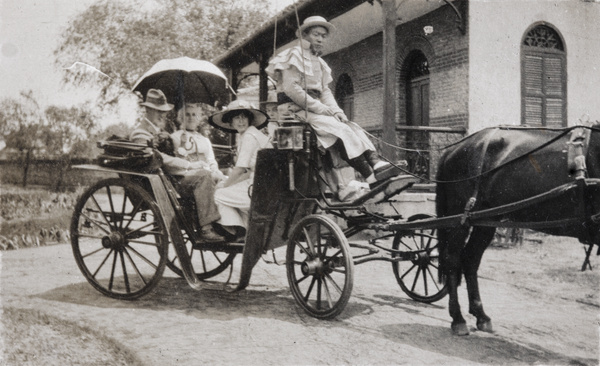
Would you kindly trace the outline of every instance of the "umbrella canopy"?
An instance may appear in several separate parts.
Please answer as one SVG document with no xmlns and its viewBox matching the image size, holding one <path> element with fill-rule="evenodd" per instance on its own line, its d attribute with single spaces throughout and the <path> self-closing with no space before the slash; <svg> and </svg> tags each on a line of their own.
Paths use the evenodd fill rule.
<svg viewBox="0 0 600 366">
<path fill-rule="evenodd" d="M 186 57 L 160 60 L 135 83 L 132 91 L 139 91 L 144 97 L 150 88 L 162 90 L 170 103 L 174 104 L 177 109 L 181 108 L 185 103 L 203 103 L 215 106 L 221 106 L 227 103 L 229 97 L 226 77 L 221 70 L 209 61 L 199 60 Z"/>
</svg>

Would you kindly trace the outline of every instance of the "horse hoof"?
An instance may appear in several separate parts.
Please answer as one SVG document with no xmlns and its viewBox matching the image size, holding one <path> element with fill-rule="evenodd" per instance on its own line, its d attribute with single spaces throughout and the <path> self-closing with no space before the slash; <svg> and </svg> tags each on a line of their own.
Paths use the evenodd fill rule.
<svg viewBox="0 0 600 366">
<path fill-rule="evenodd" d="M 491 319 L 490 321 L 480 322 L 482 323 L 477 323 L 477 326 L 478 330 L 490 333 L 493 333 L 493 329 Z"/>
<path fill-rule="evenodd" d="M 459 323 L 455 324 L 452 324 L 451 327 L 452 331 L 454 335 L 463 336 L 469 335 L 469 331 L 467 326 L 466 323 Z"/>
</svg>

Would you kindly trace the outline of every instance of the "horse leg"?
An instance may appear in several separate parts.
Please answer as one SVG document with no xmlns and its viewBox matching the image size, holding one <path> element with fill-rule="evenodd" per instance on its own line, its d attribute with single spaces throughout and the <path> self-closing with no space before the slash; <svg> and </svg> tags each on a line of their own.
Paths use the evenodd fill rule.
<svg viewBox="0 0 600 366">
<path fill-rule="evenodd" d="M 495 232 L 495 228 L 483 227 L 474 227 L 470 237 L 463 251 L 461 258 L 463 271 L 467 285 L 469 301 L 469 313 L 477 318 L 477 328 L 482 331 L 489 332 L 493 332 L 491 319 L 485 314 L 480 296 L 478 281 L 478 271 L 484 251 L 488 247 L 492 240 Z"/>
<path fill-rule="evenodd" d="M 462 315 L 458 298 L 457 288 L 460 284 L 462 274 L 461 265 L 461 252 L 468 234 L 468 228 L 461 227 L 457 229 L 443 229 L 439 231 L 438 238 L 445 242 L 439 247 L 443 249 L 440 255 L 442 262 L 440 268 L 447 282 L 449 297 L 449 313 L 453 320 L 451 326 L 453 333 L 457 335 L 468 335 L 469 331 L 465 320 Z"/>
</svg>

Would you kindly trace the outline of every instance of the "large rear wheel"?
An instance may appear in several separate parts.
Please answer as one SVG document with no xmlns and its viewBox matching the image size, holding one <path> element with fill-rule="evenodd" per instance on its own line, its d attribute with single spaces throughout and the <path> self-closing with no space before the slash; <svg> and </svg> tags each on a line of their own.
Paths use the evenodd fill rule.
<svg viewBox="0 0 600 366">
<path fill-rule="evenodd" d="M 440 300 L 447 294 L 447 288 L 445 284 L 439 284 L 437 280 L 437 273 L 439 262 L 438 242 L 436 229 L 414 229 L 398 231 L 395 235 L 392 248 L 403 253 L 393 253 L 391 257 L 396 258 L 402 256 L 407 252 L 411 254 L 409 260 L 392 262 L 393 271 L 398 283 L 403 291 L 410 297 L 418 302 L 431 303 Z M 417 214 L 408 218 L 408 222 L 434 217 L 426 214 Z"/>
<path fill-rule="evenodd" d="M 77 202 L 71 223 L 71 241 L 73 253 L 78 266 L 89 283 L 100 292 L 111 297 L 121 299 L 135 299 L 151 291 L 158 283 L 164 270 L 167 258 L 168 236 L 159 208 L 149 193 L 139 186 L 122 179 L 115 178 L 101 181 L 88 189 Z"/>
<path fill-rule="evenodd" d="M 348 303 L 352 290 L 354 265 L 347 240 L 339 226 L 329 218 L 322 215 L 316 214 L 305 217 L 296 225 L 291 234 L 287 248 L 286 262 L 288 281 L 293 295 L 298 304 L 311 316 L 322 319 L 330 319 L 340 314 Z"/>
</svg>

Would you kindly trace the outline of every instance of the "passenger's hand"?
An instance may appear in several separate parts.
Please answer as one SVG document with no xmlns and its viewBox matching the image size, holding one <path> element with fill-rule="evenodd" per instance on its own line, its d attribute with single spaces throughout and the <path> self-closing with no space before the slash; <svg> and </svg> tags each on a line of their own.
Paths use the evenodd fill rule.
<svg viewBox="0 0 600 366">
<path fill-rule="evenodd" d="M 201 161 L 198 161 L 194 162 L 190 162 L 189 170 L 194 170 L 205 169 L 206 167 L 206 163 Z"/>
<path fill-rule="evenodd" d="M 344 113 L 339 112 L 335 114 L 334 117 L 339 120 L 339 121 L 344 123 L 348 123 L 349 121 L 348 119 Z"/>
</svg>

